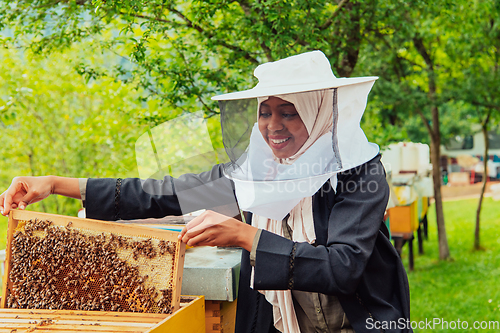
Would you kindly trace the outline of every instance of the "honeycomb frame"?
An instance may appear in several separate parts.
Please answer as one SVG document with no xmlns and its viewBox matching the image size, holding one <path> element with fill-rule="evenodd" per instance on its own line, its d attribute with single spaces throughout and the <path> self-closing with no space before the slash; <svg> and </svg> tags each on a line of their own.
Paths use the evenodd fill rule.
<svg viewBox="0 0 500 333">
<path fill-rule="evenodd" d="M 114 244 L 117 240 L 126 244 L 123 251 L 114 255 L 115 261 L 123 261 L 129 263 L 124 269 L 128 270 L 127 278 L 130 274 L 141 277 L 132 281 L 134 288 L 138 288 L 132 292 L 126 289 L 132 296 L 139 295 L 134 300 L 138 306 L 112 308 L 103 305 L 85 308 L 89 310 L 139 312 L 148 313 L 159 313 L 158 305 L 153 312 L 150 308 L 141 307 L 142 297 L 145 293 L 144 280 L 152 281 L 149 285 L 161 286 L 162 281 L 168 281 L 169 290 L 163 289 L 157 288 L 162 295 L 155 294 L 154 299 L 168 299 L 168 304 L 164 300 L 161 306 L 167 304 L 169 312 L 174 312 L 179 309 L 185 248 L 185 244 L 179 241 L 176 232 L 132 225 L 36 212 L 15 210 L 9 214 L 5 268 L 2 290 L 4 297 L 1 298 L 0 307 L 5 308 L 15 307 L 8 302 L 18 296 L 19 286 L 15 270 L 11 276 L 12 268 L 18 269 L 14 263 L 16 251 L 15 245 L 19 238 L 43 239 L 50 233 L 60 233 L 59 238 L 64 237 L 75 239 L 79 237 L 81 242 L 90 239 L 97 242 L 90 245 Z M 57 271 L 57 279 L 64 279 L 68 290 L 72 288 L 80 293 L 77 298 L 86 296 L 86 289 L 81 280 L 88 281 L 93 279 L 87 277 L 75 276 L 66 277 Z M 37 284 L 34 290 L 44 296 L 49 292 L 55 292 L 56 288 L 48 289 L 46 280 L 41 288 Z M 55 307 L 44 307 L 45 304 L 26 307 L 25 303 L 23 308 L 37 308 L 62 309 Z M 102 276 L 101 284 L 112 282 L 114 277 Z M 161 256 L 151 255 L 155 247 L 161 250 Z M 38 276 L 22 276 L 29 281 L 37 281 Z M 42 230 L 36 229 L 32 230 L 32 226 L 42 222 Z M 34 270 L 34 274 L 43 275 L 43 269 Z M 168 246 L 169 254 L 162 251 L 166 244 L 172 244 Z M 70 307 L 65 309 L 81 310 L 81 308 Z M 66 296 L 73 293 L 63 289 Z M 37 258 L 28 258 L 27 260 L 36 262 Z M 163 261 L 155 262 L 157 256 L 158 258 Z M 126 245 L 135 244 L 128 249 Z M 54 283 L 63 284 L 63 280 Z M 75 283 L 82 283 L 78 288 Z M 118 263 L 120 268 L 125 264 Z M 75 286 L 70 285 L 74 280 Z M 132 304 L 129 297 L 128 304 Z M 11 277 L 17 280 L 12 282 Z M 152 292 L 149 298 L 153 299 Z M 57 290 L 61 291 L 58 284 Z M 29 222 L 30 228 L 26 228 Z M 62 298 L 58 293 L 57 297 Z M 90 292 L 88 296 L 91 299 Z M 153 287 L 149 288 L 154 291 Z"/>
</svg>

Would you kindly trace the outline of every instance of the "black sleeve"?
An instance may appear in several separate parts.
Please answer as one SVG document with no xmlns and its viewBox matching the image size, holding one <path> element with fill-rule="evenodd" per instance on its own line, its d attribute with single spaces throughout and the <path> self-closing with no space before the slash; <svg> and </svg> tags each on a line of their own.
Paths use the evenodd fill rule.
<svg viewBox="0 0 500 333">
<path fill-rule="evenodd" d="M 373 249 L 382 221 L 389 195 L 389 189 L 379 156 L 363 165 L 339 175 L 336 194 L 326 201 L 318 192 L 312 199 L 323 202 L 322 208 L 329 212 L 325 215 L 313 210 L 315 227 L 317 239 L 325 238 L 325 244 L 316 246 L 305 243 L 297 243 L 263 230 L 257 247 L 254 286 L 256 290 L 278 290 L 291 289 L 328 294 L 354 294 Z M 328 235 L 317 235 L 322 230 Z M 328 227 L 320 228 L 321 223 Z"/>
<path fill-rule="evenodd" d="M 199 174 L 186 174 L 176 178 L 168 176 L 161 180 L 150 179 L 142 180 L 137 178 L 119 179 L 88 179 L 86 193 L 86 214 L 88 218 L 107 220 L 151 218 L 159 218 L 169 215 L 180 215 L 202 209 L 211 209 L 229 216 L 234 216 L 238 214 L 233 183 L 223 175 L 223 165 L 215 165 L 212 170 Z"/>
</svg>

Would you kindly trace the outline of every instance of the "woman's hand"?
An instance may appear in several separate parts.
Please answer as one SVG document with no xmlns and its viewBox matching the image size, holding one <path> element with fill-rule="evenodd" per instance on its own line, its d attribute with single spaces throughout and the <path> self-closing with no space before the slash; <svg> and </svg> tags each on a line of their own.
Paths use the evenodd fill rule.
<svg viewBox="0 0 500 333">
<path fill-rule="evenodd" d="M 18 207 L 21 209 L 25 209 L 27 205 L 40 201 L 44 199 L 53 193 L 53 181 L 49 175 L 45 177 L 15 177 L 7 190 L 0 195 L 0 210 L 3 215 L 7 215 L 11 209 L 14 209 Z"/>
<path fill-rule="evenodd" d="M 52 194 L 58 194 L 73 198 L 80 199 L 81 197 L 77 178 L 71 178 L 52 176 L 43 176 L 39 177 L 15 177 L 7 190 L 0 195 L 0 211 L 3 215 L 7 215 L 11 209 L 19 208 L 24 209 L 30 204 L 43 200 Z"/>
<path fill-rule="evenodd" d="M 233 218 L 211 211 L 206 211 L 188 223 L 184 229 L 180 233 L 179 238 L 189 246 L 239 246 L 251 252 L 253 240 L 258 229 Z"/>
</svg>

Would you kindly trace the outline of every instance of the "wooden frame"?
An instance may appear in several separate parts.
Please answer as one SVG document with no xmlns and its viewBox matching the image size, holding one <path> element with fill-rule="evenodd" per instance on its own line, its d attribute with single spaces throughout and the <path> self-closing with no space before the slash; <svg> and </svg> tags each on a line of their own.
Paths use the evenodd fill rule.
<svg viewBox="0 0 500 333">
<path fill-rule="evenodd" d="M 171 314 L 162 314 L 119 312 L 90 311 L 54 310 L 0 309 L 0 332 L 12 332 L 12 330 L 27 332 L 35 331 L 52 332 L 97 332 L 101 333 L 110 332 L 148 332 L 152 333 L 171 332 L 196 333 L 205 333 L 205 308 L 203 296 L 183 296 L 179 310 Z"/>
<path fill-rule="evenodd" d="M 172 285 L 174 294 L 172 300 L 173 312 L 178 311 L 180 304 L 180 297 L 185 251 L 185 244 L 178 239 L 178 233 L 170 231 L 138 226 L 122 224 L 114 222 L 106 222 L 97 220 L 35 212 L 19 210 L 12 210 L 9 215 L 4 279 L 2 288 L 3 292 L 3 296 L 0 303 L 0 308 L 6 308 L 6 304 L 8 293 L 8 289 L 12 287 L 12 283 L 9 278 L 9 274 L 11 269 L 11 245 L 13 240 L 13 236 L 19 221 L 26 221 L 34 219 L 49 220 L 53 225 L 66 226 L 71 222 L 71 227 L 78 229 L 97 230 L 101 232 L 117 233 L 123 235 L 131 236 L 148 237 L 174 242 L 177 244 L 176 251 L 174 266 Z"/>
</svg>

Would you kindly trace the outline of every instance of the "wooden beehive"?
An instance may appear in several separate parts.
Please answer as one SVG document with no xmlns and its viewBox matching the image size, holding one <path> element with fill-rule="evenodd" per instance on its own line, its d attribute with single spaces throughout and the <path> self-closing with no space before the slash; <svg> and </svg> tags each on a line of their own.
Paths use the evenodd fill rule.
<svg viewBox="0 0 500 333">
<path fill-rule="evenodd" d="M 205 333 L 210 333 L 235 332 L 235 322 L 237 302 L 236 300 L 232 302 L 224 301 L 215 301 L 207 300 L 205 303 Z"/>
<path fill-rule="evenodd" d="M 196 333 L 205 333 L 204 313 L 205 309 L 203 296 L 192 296 L 188 297 L 182 296 L 179 310 L 172 314 L 150 314 L 122 312 L 90 311 L 19 309 L 0 308 L 0 332 L 56 332 L 97 332 L 101 333 L 114 332 L 148 332 L 152 333 L 171 332 Z"/>
<path fill-rule="evenodd" d="M 390 229 L 392 234 L 405 234 L 412 233 L 417 230 L 419 226 L 419 222 L 417 206 L 417 201 L 415 201 L 409 205 L 392 207 L 388 210 L 390 225 Z"/>
<path fill-rule="evenodd" d="M 160 313 L 168 314 L 179 310 L 185 245 L 177 239 L 178 233 L 169 231 L 102 221 L 34 212 L 16 210 L 10 212 L 7 241 L 5 274 L 3 281 L 3 296 L 0 304 L 0 308 L 65 310 L 86 311 Z"/>
</svg>

